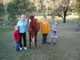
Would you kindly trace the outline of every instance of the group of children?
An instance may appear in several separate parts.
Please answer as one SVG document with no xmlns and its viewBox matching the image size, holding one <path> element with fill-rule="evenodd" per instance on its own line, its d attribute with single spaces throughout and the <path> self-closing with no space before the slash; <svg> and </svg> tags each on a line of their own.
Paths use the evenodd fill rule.
<svg viewBox="0 0 80 60">
<path fill-rule="evenodd" d="M 52 26 L 52 36 L 51 34 L 48 44 L 50 45 L 53 38 L 54 40 L 53 41 L 53 45 L 57 44 L 56 43 L 56 39 L 58 38 L 58 29 L 59 31 L 58 22 L 56 21 L 54 21 L 54 24 Z M 14 37 L 15 47 L 18 52 L 20 49 L 20 38 L 18 26 L 15 26 L 14 28 L 13 39 Z"/>
</svg>

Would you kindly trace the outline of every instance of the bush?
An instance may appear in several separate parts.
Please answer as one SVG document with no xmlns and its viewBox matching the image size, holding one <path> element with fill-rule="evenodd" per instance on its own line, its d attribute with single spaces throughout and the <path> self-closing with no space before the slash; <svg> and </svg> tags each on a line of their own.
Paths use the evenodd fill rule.
<svg viewBox="0 0 80 60">
<path fill-rule="evenodd" d="M 17 16 L 21 15 L 22 14 L 27 12 L 31 12 L 34 11 L 34 6 L 31 6 L 28 0 L 13 0 L 7 4 L 7 10 L 8 16 L 8 20 L 13 21 L 15 23 L 17 20 Z"/>
<path fill-rule="evenodd" d="M 3 16 L 2 18 L 4 11 L 4 9 L 2 1 L 0 1 L 0 20 L 3 20 Z"/>
<path fill-rule="evenodd" d="M 79 16 L 80 19 L 80 1 L 78 0 L 76 2 L 76 10 Z"/>
</svg>

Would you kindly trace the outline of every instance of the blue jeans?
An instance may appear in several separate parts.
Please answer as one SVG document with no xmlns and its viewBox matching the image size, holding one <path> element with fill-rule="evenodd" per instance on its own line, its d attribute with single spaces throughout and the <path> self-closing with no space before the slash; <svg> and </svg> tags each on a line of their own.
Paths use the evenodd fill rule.
<svg viewBox="0 0 80 60">
<path fill-rule="evenodd" d="M 16 50 L 19 50 L 20 48 L 20 41 L 15 41 L 17 40 L 14 41 Z"/>
</svg>

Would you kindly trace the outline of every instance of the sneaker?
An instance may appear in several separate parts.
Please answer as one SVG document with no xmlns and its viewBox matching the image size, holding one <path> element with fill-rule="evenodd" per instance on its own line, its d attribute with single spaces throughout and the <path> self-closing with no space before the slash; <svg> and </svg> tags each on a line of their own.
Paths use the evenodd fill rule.
<svg viewBox="0 0 80 60">
<path fill-rule="evenodd" d="M 27 50 L 27 47 L 24 47 L 24 50 Z"/>
<path fill-rule="evenodd" d="M 22 49 L 22 47 L 20 47 L 20 52 Z"/>
</svg>

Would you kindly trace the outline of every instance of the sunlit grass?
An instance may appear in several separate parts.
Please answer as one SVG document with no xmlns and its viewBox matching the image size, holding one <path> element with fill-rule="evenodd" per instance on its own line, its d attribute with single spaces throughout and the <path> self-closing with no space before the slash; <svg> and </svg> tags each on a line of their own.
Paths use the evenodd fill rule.
<svg viewBox="0 0 80 60">
<path fill-rule="evenodd" d="M 77 15 L 72 14 L 74 15 L 68 15 L 66 18 L 66 20 L 74 20 L 79 18 L 79 16 Z M 60 17 L 56 16 L 55 19 L 58 20 L 64 20 Z"/>
<path fill-rule="evenodd" d="M 35 16 L 35 18 L 37 18 L 39 20 L 43 20 L 43 16 Z M 47 19 L 52 19 L 52 16 L 47 16 L 46 15 Z"/>
<path fill-rule="evenodd" d="M 79 18 L 79 16 L 77 15 L 72 14 L 74 15 L 69 15 L 67 16 L 67 20 L 75 20 Z M 56 16 L 55 15 L 54 19 L 51 17 L 53 16 L 46 16 L 47 18 L 47 20 L 64 20 L 60 17 Z M 39 20 L 43 20 L 43 16 L 35 16 L 35 18 L 37 18 Z"/>
</svg>

